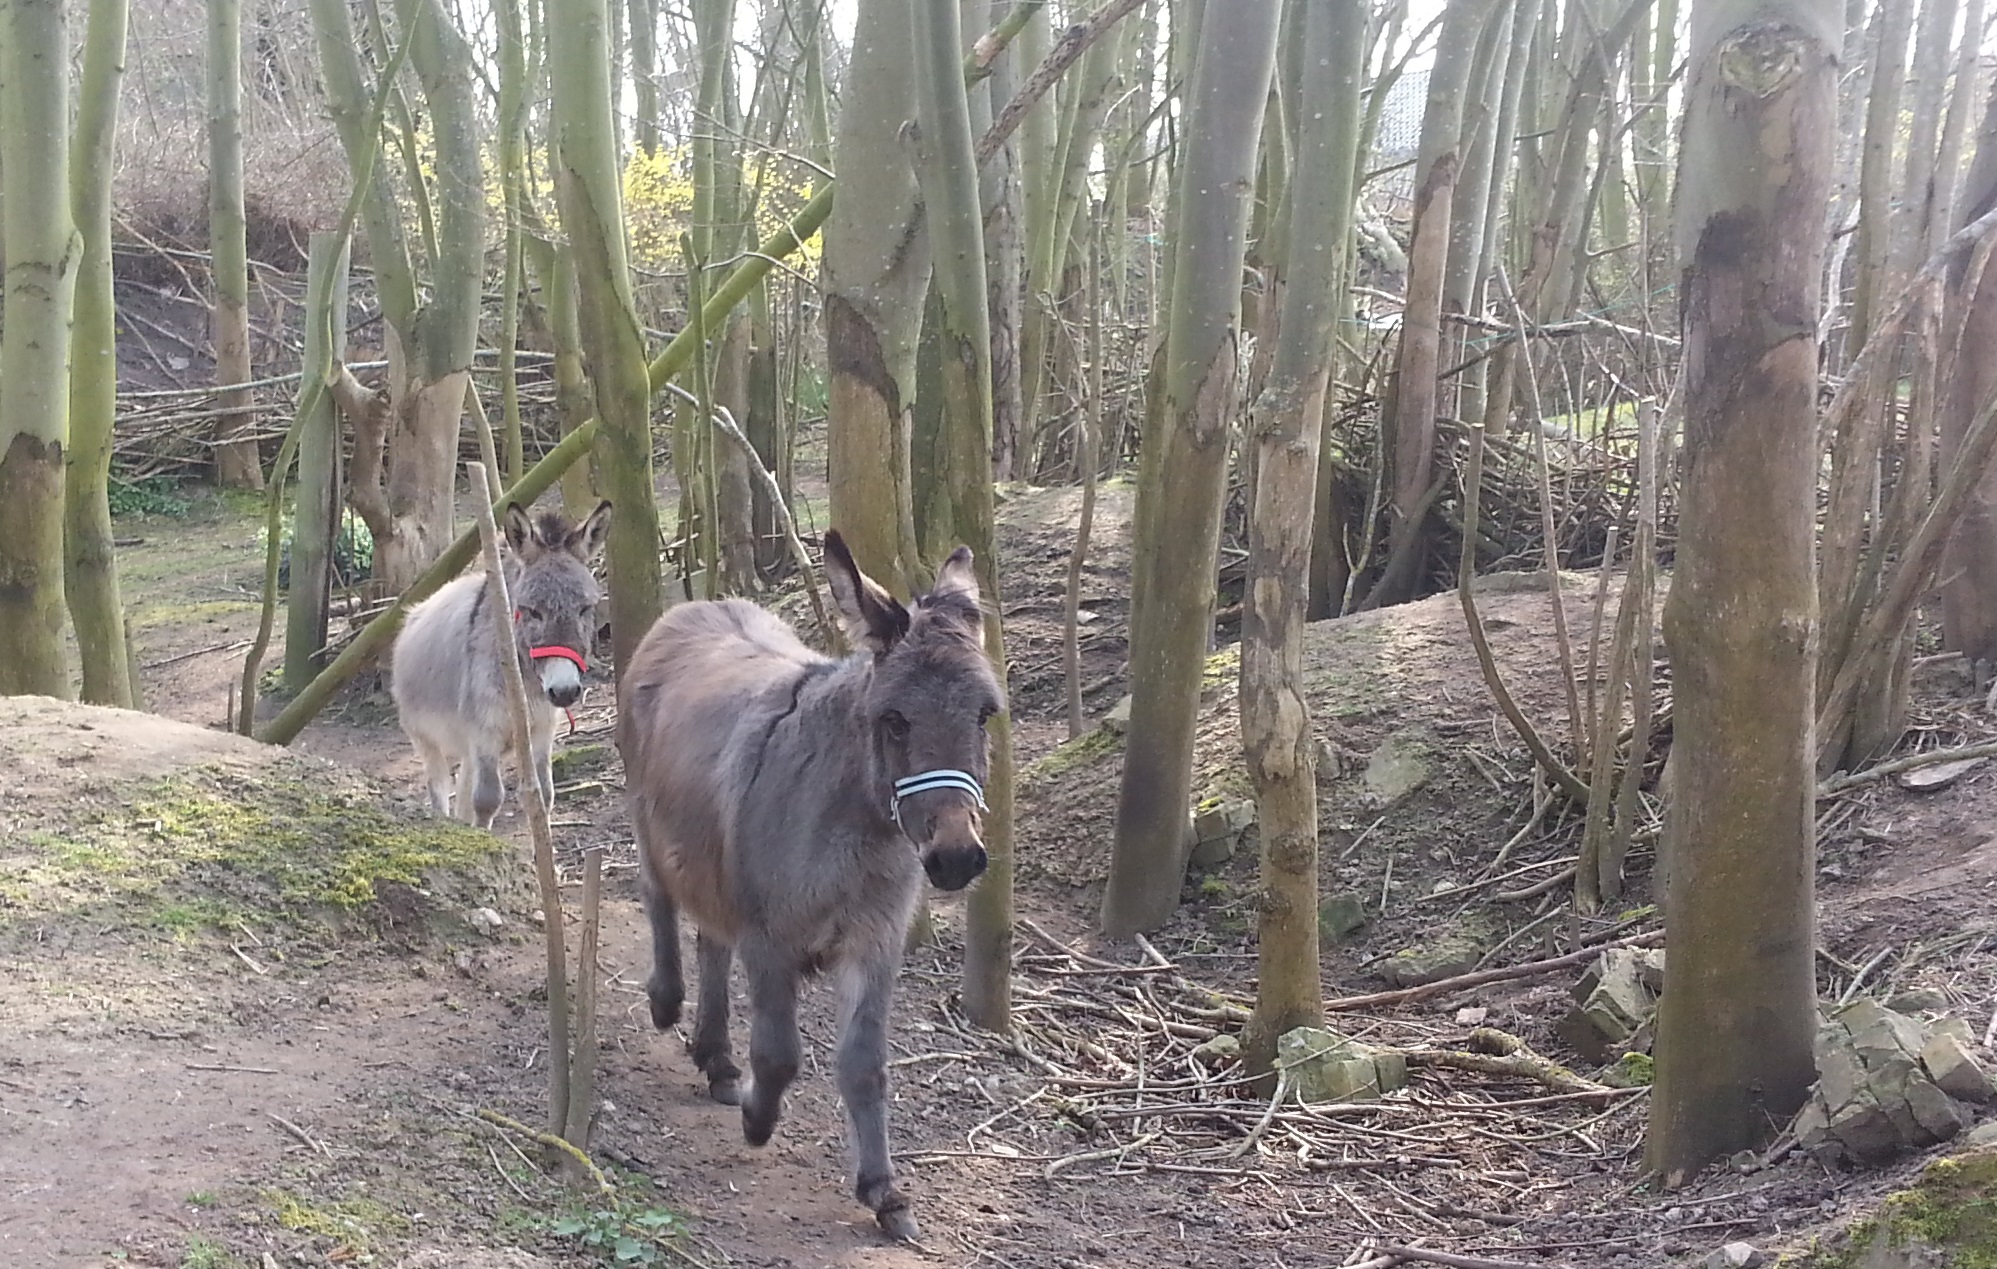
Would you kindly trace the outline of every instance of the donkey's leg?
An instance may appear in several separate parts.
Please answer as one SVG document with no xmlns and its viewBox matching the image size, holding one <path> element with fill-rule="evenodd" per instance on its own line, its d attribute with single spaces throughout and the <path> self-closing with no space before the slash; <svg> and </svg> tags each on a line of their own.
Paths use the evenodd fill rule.
<svg viewBox="0 0 1997 1269">
<path fill-rule="evenodd" d="M 450 760 L 455 762 L 454 784 L 455 788 L 452 805 L 452 817 L 466 823 L 476 823 L 473 810 L 475 788 L 477 780 L 477 760 L 475 755 L 470 753 L 459 753 Z"/>
<path fill-rule="evenodd" d="M 887 1058 L 888 1024 L 897 960 L 891 952 L 845 965 L 841 977 L 842 1032 L 837 1055 L 837 1081 L 849 1121 L 855 1168 L 855 1195 L 861 1203 L 873 1210 L 882 1229 L 895 1238 L 914 1242 L 920 1234 L 905 1197 L 895 1187 L 887 1133 Z"/>
<path fill-rule="evenodd" d="M 795 1016 L 797 980 L 795 963 L 767 938 L 757 935 L 745 937 L 739 949 L 748 982 L 751 1014 L 750 1055 L 752 1082 L 741 1098 L 744 1139 L 752 1146 L 766 1145 L 781 1114 L 784 1091 L 796 1076 L 802 1054 Z"/>
<path fill-rule="evenodd" d="M 521 773 L 519 786 L 524 793 L 529 767 L 542 792 L 544 806 L 552 808 L 554 800 L 554 784 L 552 768 L 552 751 L 557 712 L 550 708 L 537 706 L 529 710 L 530 726 L 530 755 Z"/>
<path fill-rule="evenodd" d="M 642 829 L 638 833 L 641 899 L 651 927 L 653 954 L 653 968 L 646 987 L 652 1019 L 657 1030 L 667 1030 L 678 1022 L 685 996 L 676 905 L 658 877 L 651 862 L 652 851 Z"/>
<path fill-rule="evenodd" d="M 469 821 L 482 828 L 490 828 L 504 799 L 505 789 L 498 754 L 478 753 L 467 758 L 467 767 L 475 769 L 469 806 Z"/>
<path fill-rule="evenodd" d="M 714 1100 L 726 1105 L 740 1104 L 739 1068 L 733 1060 L 729 1029 L 729 992 L 733 953 L 728 944 L 703 931 L 698 933 L 696 942 L 699 971 L 699 1001 L 696 1022 L 689 1046 L 692 1058 L 709 1079 L 710 1093 Z"/>
<path fill-rule="evenodd" d="M 423 764 L 432 809 L 440 817 L 449 818 L 451 814 L 453 777 L 452 765 L 449 756 L 440 748 L 429 740 L 412 735 L 411 740 Z"/>
</svg>

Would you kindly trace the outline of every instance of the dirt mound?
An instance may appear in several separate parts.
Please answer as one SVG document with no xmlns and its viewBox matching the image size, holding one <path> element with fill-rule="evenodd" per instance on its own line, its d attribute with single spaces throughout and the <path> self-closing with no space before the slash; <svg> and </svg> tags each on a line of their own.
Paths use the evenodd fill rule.
<svg viewBox="0 0 1997 1269">
<path fill-rule="evenodd" d="M 31 957 L 50 927 L 160 937 L 170 948 L 214 931 L 258 931 L 250 939 L 318 943 L 361 929 L 400 940 L 463 930 L 469 913 L 480 907 L 516 908 L 524 886 L 513 848 L 488 834 L 436 820 L 406 803 L 388 799 L 378 781 L 318 759 L 154 715 L 28 697 L 0 699 L 0 941 Z"/>
</svg>

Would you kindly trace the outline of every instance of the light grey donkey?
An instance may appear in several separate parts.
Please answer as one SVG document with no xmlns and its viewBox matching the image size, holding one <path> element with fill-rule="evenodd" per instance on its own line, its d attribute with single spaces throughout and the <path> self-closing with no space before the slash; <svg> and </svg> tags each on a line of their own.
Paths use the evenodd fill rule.
<svg viewBox="0 0 1997 1269">
<path fill-rule="evenodd" d="M 438 814 L 489 828 L 505 795 L 499 760 L 513 750 L 513 727 L 497 653 L 486 575 L 482 570 L 454 579 L 411 610 L 393 648 L 391 692 L 404 730 L 424 763 L 432 805 Z M 504 509 L 503 532 L 509 549 L 503 557 L 512 604 L 515 645 L 529 697 L 530 758 L 520 769 L 531 767 L 546 801 L 553 802 L 552 741 L 559 714 L 580 698 L 602 590 L 589 567 L 607 532 L 611 506 L 606 500 L 578 527 L 557 509 L 531 515 L 515 503 Z"/>
<path fill-rule="evenodd" d="M 841 988 L 841 1028 L 835 1074 L 850 1124 L 857 1196 L 889 1234 L 912 1241 L 919 1229 L 893 1179 L 886 1125 L 888 1016 L 907 931 L 926 876 L 942 890 L 961 890 L 988 864 L 981 834 L 988 757 L 986 723 L 1006 702 L 983 647 L 980 597 L 969 550 L 961 547 L 944 564 L 932 589 L 905 607 L 859 571 L 836 530 L 824 537 L 831 592 L 860 652 L 838 661 L 808 649 L 782 621 L 742 599 L 691 603 L 668 610 L 641 642 L 621 683 L 619 731 L 632 821 L 640 844 L 642 893 L 652 929 L 654 968 L 647 987 L 654 1024 L 664 1030 L 678 1022 L 685 997 L 677 917 L 683 909 L 697 926 L 699 1009 L 688 1047 L 717 1101 L 740 1105 L 744 1138 L 757 1147 L 769 1141 L 802 1056 L 794 1009 L 801 979 L 828 970 Z M 737 954 L 746 974 L 750 1007 L 749 1084 L 741 1089 L 728 1035 L 729 975 Z"/>
</svg>

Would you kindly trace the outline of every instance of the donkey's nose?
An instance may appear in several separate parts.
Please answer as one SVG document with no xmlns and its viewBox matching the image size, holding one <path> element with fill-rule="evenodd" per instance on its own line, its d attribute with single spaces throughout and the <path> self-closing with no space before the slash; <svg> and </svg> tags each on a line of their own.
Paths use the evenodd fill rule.
<svg viewBox="0 0 1997 1269">
<path fill-rule="evenodd" d="M 948 892 L 960 891 L 982 875 L 988 865 L 988 855 L 982 844 L 974 842 L 968 846 L 940 848 L 933 847 L 922 855 L 922 864 L 931 882 L 939 889 Z"/>
<path fill-rule="evenodd" d="M 580 674 L 573 662 L 561 657 L 549 657 L 540 661 L 539 677 L 547 697 L 552 704 L 562 709 L 571 706 L 581 697 L 583 685 Z"/>
</svg>

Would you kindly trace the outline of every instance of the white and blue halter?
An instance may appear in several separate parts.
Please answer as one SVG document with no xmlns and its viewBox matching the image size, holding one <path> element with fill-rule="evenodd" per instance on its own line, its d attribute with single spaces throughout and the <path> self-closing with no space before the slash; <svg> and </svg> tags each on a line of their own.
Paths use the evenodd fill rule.
<svg viewBox="0 0 1997 1269">
<path fill-rule="evenodd" d="M 988 810 L 979 781 L 969 773 L 950 769 L 938 769 L 895 780 L 890 805 L 891 817 L 898 827 L 902 826 L 899 809 L 902 800 L 919 793 L 943 789 L 957 789 L 970 794 L 981 812 Z"/>
</svg>

